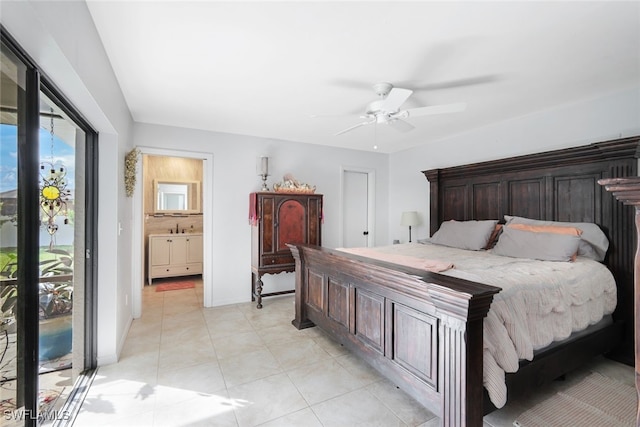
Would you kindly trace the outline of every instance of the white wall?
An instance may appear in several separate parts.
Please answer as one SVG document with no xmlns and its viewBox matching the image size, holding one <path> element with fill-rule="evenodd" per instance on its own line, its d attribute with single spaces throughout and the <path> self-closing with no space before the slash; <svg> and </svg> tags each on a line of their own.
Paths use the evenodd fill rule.
<svg viewBox="0 0 640 427">
<path fill-rule="evenodd" d="M 342 167 L 347 166 L 374 169 L 376 176 L 376 227 L 377 245 L 387 241 L 388 168 L 387 155 L 298 143 L 180 128 L 137 123 L 134 127 L 134 139 L 137 146 L 211 153 L 213 157 L 213 207 L 212 224 L 208 224 L 213 236 L 213 251 L 205 261 L 212 264 L 214 305 L 250 301 L 251 229 L 248 222 L 249 192 L 260 190 L 262 180 L 256 174 L 256 158 L 261 155 L 270 156 L 270 174 L 268 184 L 272 188 L 274 182 L 280 182 L 284 173 L 291 173 L 300 181 L 317 186 L 316 192 L 324 195 L 324 224 L 322 228 L 323 246 L 335 247 L 340 245 L 339 227 L 340 221 L 340 176 Z M 265 292 L 294 288 L 294 274 L 264 275 Z"/>
<path fill-rule="evenodd" d="M 99 172 L 98 283 L 98 364 L 105 364 L 116 360 L 132 318 L 129 303 L 131 299 L 131 235 L 127 233 L 131 220 L 131 203 L 125 196 L 122 175 L 124 153 L 131 147 L 132 120 L 118 84 L 85 3 L 79 2 L 1 1 L 0 6 L 0 22 L 35 61 L 47 76 L 99 133 Z M 123 224 L 124 232 L 119 236 L 118 223 Z"/>
<path fill-rule="evenodd" d="M 589 144 L 623 137 L 640 135 L 640 87 L 600 97 L 516 118 L 442 140 L 426 142 L 423 146 L 390 155 L 389 178 L 389 238 L 407 241 L 409 231 L 399 225 L 401 212 L 405 210 L 418 210 L 424 222 L 411 233 L 414 239 L 429 237 L 429 183 L 420 171 L 484 161 Z"/>
</svg>

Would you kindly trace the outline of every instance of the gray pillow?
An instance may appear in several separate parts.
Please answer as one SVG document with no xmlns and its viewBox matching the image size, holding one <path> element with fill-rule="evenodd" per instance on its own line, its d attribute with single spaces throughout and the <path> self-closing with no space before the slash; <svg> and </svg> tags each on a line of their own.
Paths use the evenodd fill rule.
<svg viewBox="0 0 640 427">
<path fill-rule="evenodd" d="M 600 262 L 604 261 L 605 256 L 609 245 L 609 241 L 604 233 L 597 224 L 580 222 L 578 223 L 538 220 L 522 217 L 505 215 L 506 224 L 514 223 L 534 225 L 545 225 L 568 226 L 577 228 L 583 231 L 578 250 L 578 255 L 590 258 Z"/>
<path fill-rule="evenodd" d="M 430 242 L 435 244 L 463 249 L 476 250 L 484 249 L 498 221 L 499 220 L 467 221 L 460 221 L 451 220 L 442 223 L 438 231 L 431 237 Z"/>
<path fill-rule="evenodd" d="M 497 243 L 491 251 L 493 254 L 518 258 L 525 258 L 548 261 L 572 261 L 578 249 L 580 241 L 580 237 L 571 235 L 535 232 L 513 229 L 508 227 L 504 227 Z"/>
</svg>

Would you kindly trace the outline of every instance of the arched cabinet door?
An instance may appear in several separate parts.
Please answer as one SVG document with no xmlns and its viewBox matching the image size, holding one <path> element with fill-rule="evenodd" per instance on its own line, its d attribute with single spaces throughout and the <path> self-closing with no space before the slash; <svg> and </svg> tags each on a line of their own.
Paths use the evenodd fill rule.
<svg viewBox="0 0 640 427">
<path fill-rule="evenodd" d="M 275 228 L 276 245 L 277 251 L 283 251 L 290 252 L 286 244 L 301 244 L 307 242 L 307 231 L 308 221 L 306 221 L 307 212 L 307 208 L 300 200 L 296 199 L 285 198 L 278 203 Z"/>
</svg>

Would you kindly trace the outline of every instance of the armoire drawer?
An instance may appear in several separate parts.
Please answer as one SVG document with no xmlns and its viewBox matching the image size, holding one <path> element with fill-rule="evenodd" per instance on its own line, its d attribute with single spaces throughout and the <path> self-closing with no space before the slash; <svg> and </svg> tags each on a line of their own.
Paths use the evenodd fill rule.
<svg viewBox="0 0 640 427">
<path fill-rule="evenodd" d="M 293 256 L 289 254 L 290 255 L 262 255 L 262 266 L 266 267 L 274 265 L 285 265 L 292 264 L 293 266 L 294 262 Z"/>
</svg>

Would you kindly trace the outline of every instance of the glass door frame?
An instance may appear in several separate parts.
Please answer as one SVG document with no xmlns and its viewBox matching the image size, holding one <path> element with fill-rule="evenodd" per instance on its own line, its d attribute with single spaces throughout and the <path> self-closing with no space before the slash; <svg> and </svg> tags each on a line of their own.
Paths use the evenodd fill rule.
<svg viewBox="0 0 640 427">
<path fill-rule="evenodd" d="M 18 293 L 17 310 L 17 329 L 25 338 L 17 343 L 17 377 L 22 379 L 18 384 L 16 399 L 19 406 L 25 409 L 24 426 L 37 426 L 38 416 L 39 341 L 38 286 L 24 286 L 24 284 L 39 282 L 39 239 L 40 223 L 39 178 L 40 158 L 39 154 L 40 90 L 48 97 L 80 128 L 85 132 L 85 228 L 85 290 L 84 306 L 85 314 L 84 337 L 84 370 L 89 373 L 97 367 L 97 240 L 98 186 L 98 134 L 46 76 L 0 23 L 0 38 L 4 44 L 26 67 L 25 90 L 19 103 L 24 109 L 18 109 L 19 122 L 25 125 L 18 127 L 18 189 L 17 212 L 19 220 L 17 226 L 19 268 L 17 274 L 17 283 L 23 285 Z M 68 398 L 73 399 L 74 393 Z"/>
<path fill-rule="evenodd" d="M 84 307 L 86 323 L 85 332 L 84 365 L 85 369 L 94 369 L 97 365 L 97 295 L 96 288 L 98 275 L 97 264 L 97 251 L 98 173 L 98 135 L 55 87 L 43 75 L 40 90 L 51 100 L 77 125 L 85 132 L 85 202 L 84 206 L 85 212 L 85 239 L 84 243 L 85 249 L 84 265 L 85 271 L 85 303 Z"/>
</svg>

